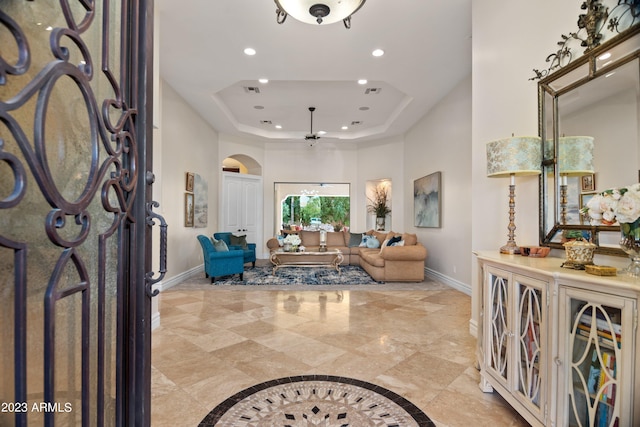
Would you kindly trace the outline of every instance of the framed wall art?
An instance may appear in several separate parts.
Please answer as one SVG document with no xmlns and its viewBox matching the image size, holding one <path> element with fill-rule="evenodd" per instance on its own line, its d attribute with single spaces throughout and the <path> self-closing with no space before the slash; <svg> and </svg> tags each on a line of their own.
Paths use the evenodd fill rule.
<svg viewBox="0 0 640 427">
<path fill-rule="evenodd" d="M 194 194 L 190 193 L 185 193 L 185 227 L 194 227 Z"/>
<path fill-rule="evenodd" d="M 589 193 L 584 193 L 580 194 L 580 199 L 579 206 L 580 210 L 586 206 L 593 196 L 597 194 L 596 192 L 593 192 Z M 588 213 L 586 214 L 581 215 L 581 224 L 585 223 L 589 224 L 589 219 L 590 217 Z"/>
<path fill-rule="evenodd" d="M 441 228 L 441 172 L 436 172 L 414 181 L 414 226 L 418 227 L 437 228 Z"/>
<path fill-rule="evenodd" d="M 595 191 L 596 186 L 595 185 L 595 175 L 593 174 L 589 174 L 581 177 L 581 191 L 586 192 L 591 192 Z"/>
<path fill-rule="evenodd" d="M 208 224 L 208 185 L 206 180 L 198 174 L 195 174 L 193 191 L 194 199 L 194 209 L 193 226 L 196 228 L 206 228 Z"/>
<path fill-rule="evenodd" d="M 186 191 L 189 192 L 193 192 L 194 190 L 194 182 L 195 178 L 194 173 L 187 172 L 186 175 Z"/>
</svg>

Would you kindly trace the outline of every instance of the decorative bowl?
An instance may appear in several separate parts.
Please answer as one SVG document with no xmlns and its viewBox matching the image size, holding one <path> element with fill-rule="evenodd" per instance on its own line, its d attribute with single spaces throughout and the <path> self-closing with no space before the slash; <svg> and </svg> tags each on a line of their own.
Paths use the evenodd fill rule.
<svg viewBox="0 0 640 427">
<path fill-rule="evenodd" d="M 520 246 L 520 252 L 522 256 L 538 257 L 542 258 L 547 256 L 550 252 L 551 247 L 528 246 Z"/>
</svg>

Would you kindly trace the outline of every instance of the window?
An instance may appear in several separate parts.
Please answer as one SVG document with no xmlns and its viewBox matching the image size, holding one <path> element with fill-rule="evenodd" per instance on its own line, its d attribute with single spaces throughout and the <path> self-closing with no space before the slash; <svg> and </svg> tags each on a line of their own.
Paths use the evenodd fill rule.
<svg viewBox="0 0 640 427">
<path fill-rule="evenodd" d="M 340 231 L 345 227 L 350 227 L 350 184 L 346 183 L 275 183 L 275 203 L 276 211 L 275 218 L 276 222 L 275 227 L 276 232 L 292 226 L 310 230 L 316 230 L 323 229 L 329 231 Z"/>
</svg>

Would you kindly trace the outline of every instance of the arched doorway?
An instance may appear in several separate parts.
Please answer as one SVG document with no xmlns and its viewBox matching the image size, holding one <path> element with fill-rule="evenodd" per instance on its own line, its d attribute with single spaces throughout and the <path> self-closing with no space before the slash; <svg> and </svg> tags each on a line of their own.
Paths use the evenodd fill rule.
<svg viewBox="0 0 640 427">
<path fill-rule="evenodd" d="M 248 242 L 255 243 L 259 249 L 264 246 L 263 237 L 263 225 L 264 221 L 263 208 L 263 190 L 262 167 L 259 162 L 247 155 L 241 154 L 235 154 L 224 159 L 222 169 L 222 189 L 220 201 L 219 222 L 220 231 L 227 231 L 239 235 L 245 235 Z"/>
<path fill-rule="evenodd" d="M 222 163 L 222 170 L 226 172 L 232 172 L 251 175 L 262 176 L 262 166 L 254 159 L 248 155 L 240 154 L 235 154 L 224 159 Z"/>
</svg>

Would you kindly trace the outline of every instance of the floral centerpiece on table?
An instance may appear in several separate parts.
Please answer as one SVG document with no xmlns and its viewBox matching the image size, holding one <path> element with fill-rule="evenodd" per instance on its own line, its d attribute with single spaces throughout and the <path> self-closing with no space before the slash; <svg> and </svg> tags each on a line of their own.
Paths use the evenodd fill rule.
<svg viewBox="0 0 640 427">
<path fill-rule="evenodd" d="M 625 187 L 608 189 L 593 196 L 582 210 L 582 214 L 587 214 L 591 217 L 593 225 L 612 225 L 618 222 L 620 226 L 629 232 L 633 233 L 635 238 L 640 239 L 640 200 L 640 183 Z"/>
<path fill-rule="evenodd" d="M 293 248 L 293 250 L 296 250 L 299 245 L 301 244 L 301 240 L 299 236 L 296 234 L 289 234 L 284 238 L 283 242 L 286 244 L 290 244 Z"/>
<path fill-rule="evenodd" d="M 590 216 L 594 225 L 612 225 L 619 222 L 621 233 L 620 247 L 632 258 L 632 263 L 626 270 L 627 274 L 636 277 L 640 277 L 640 183 L 624 187 L 609 189 L 593 196 L 581 212 Z"/>
</svg>

